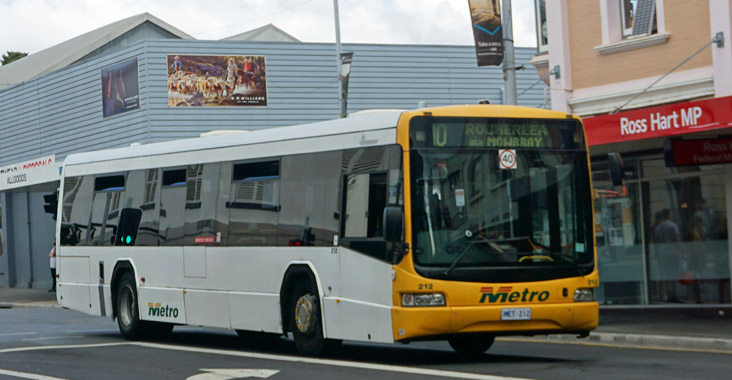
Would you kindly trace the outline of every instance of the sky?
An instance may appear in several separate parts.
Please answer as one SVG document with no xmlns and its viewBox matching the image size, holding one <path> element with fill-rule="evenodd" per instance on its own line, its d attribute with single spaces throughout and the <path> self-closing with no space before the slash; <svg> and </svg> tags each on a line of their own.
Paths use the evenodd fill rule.
<svg viewBox="0 0 732 380">
<path fill-rule="evenodd" d="M 271 23 L 304 42 L 335 42 L 333 0 L 107 0 L 0 0 L 0 53 L 15 51 L 34 53 L 110 23 L 141 13 L 147 12 L 199 40 L 215 40 L 234 35 Z M 342 43 L 420 44 L 470 45 L 474 44 L 467 0 L 339 0 L 340 30 Z M 515 46 L 536 47 L 533 0 L 512 0 Z"/>
</svg>

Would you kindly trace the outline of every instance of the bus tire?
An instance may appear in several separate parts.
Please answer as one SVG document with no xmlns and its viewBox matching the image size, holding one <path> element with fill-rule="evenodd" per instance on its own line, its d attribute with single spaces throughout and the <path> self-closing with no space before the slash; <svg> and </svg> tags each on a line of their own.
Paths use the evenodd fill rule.
<svg viewBox="0 0 732 380">
<path fill-rule="evenodd" d="M 467 356 L 479 356 L 489 349 L 492 345 L 495 339 L 495 337 L 491 335 L 481 334 L 464 334 L 462 335 L 455 335 L 448 338 L 449 345 L 458 353 Z"/>
<path fill-rule="evenodd" d="M 290 330 L 293 334 L 296 347 L 301 354 L 309 356 L 318 356 L 330 350 L 339 344 L 341 341 L 326 339 L 324 337 L 322 326 L 322 314 L 318 292 L 312 281 L 304 281 L 300 280 L 294 285 L 290 300 Z"/>
<path fill-rule="evenodd" d="M 118 326 L 122 336 L 128 340 L 139 340 L 146 334 L 147 326 L 145 321 L 140 320 L 139 315 L 138 299 L 137 294 L 135 281 L 131 272 L 126 271 L 122 276 L 118 284 L 116 293 L 117 307 L 117 318 Z"/>
</svg>

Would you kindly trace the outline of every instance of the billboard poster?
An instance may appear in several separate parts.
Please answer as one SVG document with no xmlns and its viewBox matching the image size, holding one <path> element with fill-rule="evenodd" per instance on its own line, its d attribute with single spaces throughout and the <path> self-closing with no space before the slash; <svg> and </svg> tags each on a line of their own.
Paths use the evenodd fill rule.
<svg viewBox="0 0 732 380">
<path fill-rule="evenodd" d="M 170 107 L 183 107 L 194 106 L 205 107 L 228 106 L 267 106 L 265 56 L 242 56 L 184 55 L 167 55 L 168 81 L 168 103 Z"/>
<path fill-rule="evenodd" d="M 478 66 L 497 66 L 501 64 L 503 60 L 503 46 L 502 25 L 500 4 L 500 0 L 468 0 L 470 11 L 475 43 Z"/>
<path fill-rule="evenodd" d="M 138 65 L 137 58 L 133 58 L 124 62 L 102 69 L 101 75 L 102 87 L 103 109 L 103 117 L 107 117 L 139 108 L 139 98 Z"/>
</svg>

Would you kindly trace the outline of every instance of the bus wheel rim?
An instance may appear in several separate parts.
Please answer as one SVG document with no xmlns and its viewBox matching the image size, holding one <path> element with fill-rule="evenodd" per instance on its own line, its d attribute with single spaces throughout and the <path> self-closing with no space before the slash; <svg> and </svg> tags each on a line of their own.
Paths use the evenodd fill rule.
<svg viewBox="0 0 732 380">
<path fill-rule="evenodd" d="M 297 302 L 295 308 L 295 318 L 296 326 L 301 333 L 306 334 L 311 334 L 314 328 L 315 323 L 315 297 L 311 294 L 307 294 L 300 297 Z"/>
<path fill-rule="evenodd" d="M 120 317 L 124 326 L 129 326 L 132 322 L 133 317 L 132 314 L 132 307 L 134 300 L 132 292 L 129 287 L 125 287 L 121 297 Z"/>
</svg>

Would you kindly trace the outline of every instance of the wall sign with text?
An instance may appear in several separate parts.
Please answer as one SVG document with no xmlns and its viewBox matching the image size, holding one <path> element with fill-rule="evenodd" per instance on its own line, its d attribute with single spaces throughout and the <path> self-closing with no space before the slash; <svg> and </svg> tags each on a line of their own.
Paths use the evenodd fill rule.
<svg viewBox="0 0 732 380">
<path fill-rule="evenodd" d="M 719 164 L 732 162 L 732 138 L 719 138 L 715 139 L 679 140 L 669 140 L 664 143 L 664 151 L 665 161 L 667 167 L 681 166 L 700 165 Z"/>
<path fill-rule="evenodd" d="M 651 107 L 612 114 L 587 118 L 583 120 L 586 130 L 588 142 L 590 146 L 659 137 L 680 135 L 717 129 L 728 128 L 732 126 L 732 96 L 697 101 L 677 103 L 655 107 Z"/>
</svg>

